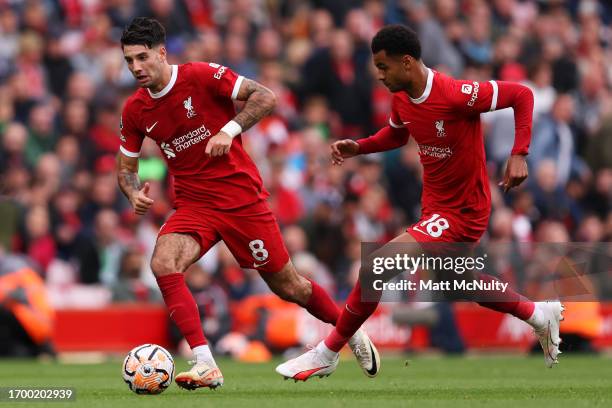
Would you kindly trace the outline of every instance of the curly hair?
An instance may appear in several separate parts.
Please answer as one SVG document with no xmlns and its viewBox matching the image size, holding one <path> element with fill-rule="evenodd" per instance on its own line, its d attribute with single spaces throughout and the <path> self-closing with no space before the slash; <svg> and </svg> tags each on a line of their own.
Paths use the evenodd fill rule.
<svg viewBox="0 0 612 408">
<path fill-rule="evenodd" d="M 379 30 L 373 38 L 371 42 L 371 48 L 373 55 L 383 50 L 389 55 L 409 55 L 419 60 L 421 56 L 421 47 L 419 39 L 416 33 L 410 28 L 403 25 L 395 24 L 393 25 L 388 25 Z"/>
<path fill-rule="evenodd" d="M 121 43 L 122 47 L 126 45 L 144 45 L 149 48 L 165 43 L 166 39 L 165 29 L 161 23 L 155 19 L 146 17 L 135 17 L 124 30 L 121 39 Z"/>
</svg>

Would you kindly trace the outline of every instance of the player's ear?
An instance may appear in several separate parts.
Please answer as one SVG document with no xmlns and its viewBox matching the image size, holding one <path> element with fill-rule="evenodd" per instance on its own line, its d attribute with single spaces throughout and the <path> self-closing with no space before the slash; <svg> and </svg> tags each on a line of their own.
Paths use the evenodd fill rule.
<svg viewBox="0 0 612 408">
<path fill-rule="evenodd" d="M 159 48 L 158 53 L 163 62 L 164 60 L 165 62 L 167 55 L 167 51 L 164 45 L 160 45 Z"/>
<path fill-rule="evenodd" d="M 402 65 L 403 65 L 405 70 L 407 71 L 411 70 L 412 67 L 414 63 L 414 58 L 411 56 L 407 54 L 406 54 L 401 57 Z"/>
</svg>

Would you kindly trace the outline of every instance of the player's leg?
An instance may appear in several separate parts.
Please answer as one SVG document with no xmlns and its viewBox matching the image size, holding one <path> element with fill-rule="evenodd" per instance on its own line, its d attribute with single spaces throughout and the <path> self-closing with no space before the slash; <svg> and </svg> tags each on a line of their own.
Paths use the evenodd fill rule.
<svg viewBox="0 0 612 408">
<path fill-rule="evenodd" d="M 285 377 L 304 381 L 313 376 L 326 376 L 334 372 L 338 362 L 339 350 L 359 331 L 361 326 L 374 312 L 379 304 L 382 292 L 378 291 L 368 291 L 368 300 L 364 302 L 363 297 L 361 282 L 366 280 L 372 272 L 362 265 L 359 279 L 352 291 L 333 331 L 312 350 L 296 358 L 283 363 L 276 368 L 277 372 Z M 419 255 L 422 251 L 413 236 L 405 232 L 389 242 L 396 244 L 407 244 L 405 245 L 387 245 L 370 255 L 371 258 L 400 252 L 410 257 Z M 371 362 L 370 370 L 365 373 L 373 378 L 380 370 L 380 359 L 377 351 L 370 342 L 369 350 L 363 350 L 369 354 Z M 387 281 L 394 276 L 391 274 L 381 275 L 381 280 Z"/>
<path fill-rule="evenodd" d="M 320 320 L 335 326 L 340 315 L 340 309 L 325 290 L 315 282 L 304 277 L 298 273 L 292 262 L 288 260 L 284 267 L 278 272 L 268 272 L 260 271 L 260 274 L 272 291 L 284 300 L 295 303 L 303 307 L 312 315 Z M 364 330 L 359 330 L 349 337 L 348 343 L 360 366 L 365 374 L 370 377 L 378 375 L 377 350 Z M 284 245 L 279 240 L 279 245 Z"/>
<path fill-rule="evenodd" d="M 338 308 L 327 292 L 316 283 L 298 274 L 289 258 L 279 227 L 273 214 L 265 202 L 260 202 L 238 212 L 227 212 L 215 211 L 215 218 L 219 218 L 218 227 L 219 234 L 242 268 L 257 270 L 274 293 L 284 300 L 297 304 L 305 308 L 318 319 L 327 323 L 335 324 L 339 314 Z"/>
<path fill-rule="evenodd" d="M 340 310 L 326 291 L 315 282 L 304 277 L 298 273 L 290 260 L 277 223 L 271 211 L 264 202 L 238 214 L 221 214 L 224 218 L 224 223 L 219 229 L 222 238 L 243 268 L 256 269 L 274 293 L 284 300 L 295 303 L 303 307 L 312 315 L 321 321 L 335 325 L 338 319 Z M 372 360 L 370 350 L 375 349 L 366 333 L 360 331 L 350 338 L 350 345 L 362 370 L 371 376 L 376 375 L 377 371 L 372 369 Z"/>
<path fill-rule="evenodd" d="M 560 323 L 563 319 L 564 307 L 560 301 L 548 301 L 534 302 L 518 293 L 508 286 L 505 291 L 497 291 L 493 294 L 486 291 L 475 291 L 472 295 L 480 306 L 503 313 L 508 313 L 524 321 L 532 326 L 544 352 L 545 365 L 549 368 L 558 363 L 559 348 L 561 341 L 559 333 L 560 329 Z M 475 278 L 488 283 L 498 280 L 492 276 L 485 273 L 480 273 Z"/>
<path fill-rule="evenodd" d="M 262 268 L 258 270 L 261 276 L 273 292 L 283 300 L 297 304 L 304 308 L 312 315 L 323 322 L 335 325 L 339 316 L 340 311 L 338 307 L 327 292 L 319 285 L 314 281 L 306 278 L 298 273 L 289 258 L 280 271 L 270 272 Z M 282 241 L 275 245 L 276 247 L 283 246 L 281 251 L 283 259 L 286 252 Z M 262 242 L 271 242 L 270 238 Z M 280 238 L 271 238 L 274 240 L 281 239 Z"/>
<path fill-rule="evenodd" d="M 194 299 L 186 285 L 183 273 L 200 255 L 200 247 L 196 240 L 187 234 L 175 233 L 170 233 L 160 236 L 157 240 L 151 262 L 151 268 L 156 279 L 171 317 L 189 344 L 192 349 L 207 344 L 201 325 L 198 309 Z"/>
<path fill-rule="evenodd" d="M 518 293 L 508 286 L 505 291 L 488 291 L 484 290 L 469 292 L 465 299 L 475 300 L 479 305 L 498 312 L 511 314 L 532 326 L 539 340 L 544 352 L 545 364 L 549 368 L 556 364 L 561 340 L 559 336 L 559 328 L 564 308 L 559 301 L 541 302 L 534 302 Z M 448 235 L 443 234 L 439 237 L 452 242 L 477 242 L 485 231 L 488 223 L 488 216 L 482 216 L 458 217 L 453 214 L 440 214 L 446 221 Z M 465 279 L 483 281 L 487 283 L 493 283 L 498 280 L 485 272 L 467 273 L 460 275 L 453 273 L 453 279 L 461 278 Z M 437 242 L 429 237 L 424 238 L 430 238 L 429 242 Z"/>
<path fill-rule="evenodd" d="M 203 332 L 201 320 L 197 305 L 185 282 L 183 272 L 218 240 L 214 231 L 208 226 L 198 226 L 196 221 L 198 217 L 186 211 L 178 210 L 168 221 L 160 231 L 151 261 L 151 268 L 155 276 L 171 318 L 177 326 L 193 351 L 195 359 L 193 367 L 188 371 L 177 374 L 175 380 L 180 387 L 191 389 L 202 387 L 215 388 L 223 384 L 223 377 L 215 362 Z"/>
</svg>

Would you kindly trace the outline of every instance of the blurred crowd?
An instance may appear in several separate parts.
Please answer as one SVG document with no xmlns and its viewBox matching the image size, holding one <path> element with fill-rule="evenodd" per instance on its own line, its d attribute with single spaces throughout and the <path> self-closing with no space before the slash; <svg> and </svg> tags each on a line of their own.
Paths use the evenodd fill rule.
<svg viewBox="0 0 612 408">
<path fill-rule="evenodd" d="M 0 0 L 0 245 L 1 251 L 26 255 L 47 283 L 56 306 L 97 305 L 115 301 L 159 301 L 160 297 L 148 264 L 159 228 L 172 209 L 171 183 L 157 145 L 148 140 L 141 149 L 140 178 L 149 181 L 155 204 L 146 216 L 138 217 L 118 189 L 115 171 L 119 118 L 123 103 L 136 86 L 123 60 L 119 39 L 124 26 L 135 16 L 155 16 L 166 28 L 170 63 L 194 60 L 220 63 L 271 88 L 280 99 L 276 111 L 243 135 L 243 142 L 259 168 L 297 270 L 319 282 L 338 299 L 344 299 L 356 277 L 362 241 L 387 241 L 420 217 L 421 172 L 416 144 L 411 143 L 400 150 L 348 160 L 342 167 L 331 165 L 328 146 L 334 139 L 367 137 L 388 122 L 391 94 L 375 79 L 368 41 L 386 23 L 405 23 L 417 31 L 421 40 L 425 65 L 458 77 L 477 80 L 495 79 L 522 82 L 533 90 L 535 97 L 533 136 L 529 157 L 530 177 L 521 187 L 506 195 L 497 187 L 513 142 L 513 111 L 506 110 L 483 115 L 493 206 L 487 242 L 607 242 L 612 236 L 612 7 L 607 1 L 581 0 L 361 0 L 106 0 Z M 222 316 L 229 303 L 267 290 L 254 271 L 242 271 L 221 243 L 187 272 L 187 279 L 205 313 Z"/>
</svg>

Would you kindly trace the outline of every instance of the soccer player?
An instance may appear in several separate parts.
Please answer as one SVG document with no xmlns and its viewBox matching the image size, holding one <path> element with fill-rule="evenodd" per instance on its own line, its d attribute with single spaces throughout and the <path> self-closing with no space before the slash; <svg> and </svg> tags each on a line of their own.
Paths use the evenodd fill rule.
<svg viewBox="0 0 612 408">
<path fill-rule="evenodd" d="M 143 215 L 154 202 L 148 195 L 149 183 L 142 185 L 138 177 L 138 159 L 144 137 L 149 137 L 156 142 L 164 156 L 170 173 L 174 177 L 175 211 L 160 229 L 151 262 L 151 267 L 171 316 L 194 352 L 196 362 L 191 369 L 176 376 L 176 383 L 183 388 L 217 387 L 223 384 L 223 377 L 214 360 L 201 326 L 197 306 L 184 281 L 183 272 L 219 241 L 223 240 L 242 267 L 257 270 L 273 292 L 285 300 L 296 303 L 324 322 L 335 324 L 339 315 L 338 307 L 320 286 L 298 274 L 290 260 L 275 219 L 265 200 L 268 194 L 255 165 L 243 148 L 240 135 L 273 110 L 276 102 L 275 96 L 271 91 L 254 81 L 235 74 L 230 68 L 213 63 L 194 62 L 172 66 L 166 60 L 165 31 L 162 25 L 154 19 L 140 17 L 134 19 L 123 32 L 121 43 L 125 61 L 140 87 L 126 102 L 121 117 L 120 151 L 117 162 L 118 184 L 137 214 Z M 360 331 L 351 339 L 350 344 L 363 370 L 370 376 L 377 374 L 368 359 L 373 346 L 365 333 Z M 246 101 L 243 110 L 236 115 L 233 100 Z"/>
<path fill-rule="evenodd" d="M 520 84 L 497 81 L 481 82 L 455 79 L 426 67 L 421 60 L 421 47 L 417 35 L 409 28 L 399 25 L 390 25 L 381 29 L 372 40 L 371 47 L 378 78 L 393 94 L 389 125 L 372 136 L 355 141 L 343 140 L 333 143 L 331 147 L 332 162 L 340 166 L 345 159 L 358 155 L 391 150 L 405 145 L 411 135 L 418 144 L 420 159 L 424 169 L 421 219 L 390 242 L 403 243 L 409 256 L 418 256 L 435 243 L 457 242 L 462 243 L 477 242 L 486 230 L 491 206 L 480 118 L 480 113 L 513 107 L 515 120 L 515 139 L 502 184 L 505 191 L 522 183 L 528 175 L 526 160 L 531 134 L 533 102 L 532 91 Z M 350 294 L 334 330 L 327 338 L 310 351 L 277 367 L 277 372 L 285 377 L 305 379 L 312 375 L 330 375 L 338 365 L 338 352 L 353 334 L 376 309 L 378 301 L 363 301 L 361 279 L 372 273 L 361 266 L 360 279 Z M 543 348 L 546 366 L 553 367 L 559 353 L 559 325 L 563 308 L 560 302 L 532 302 L 508 288 L 505 293 L 495 293 L 496 301 L 479 301 L 480 305 L 504 313 L 509 313 L 525 321 L 533 327 Z M 487 293 L 477 293 L 475 299 L 487 299 Z M 492 282 L 493 277 L 482 274 L 478 278 Z M 378 356 L 374 354 L 374 365 L 380 366 Z"/>
</svg>

